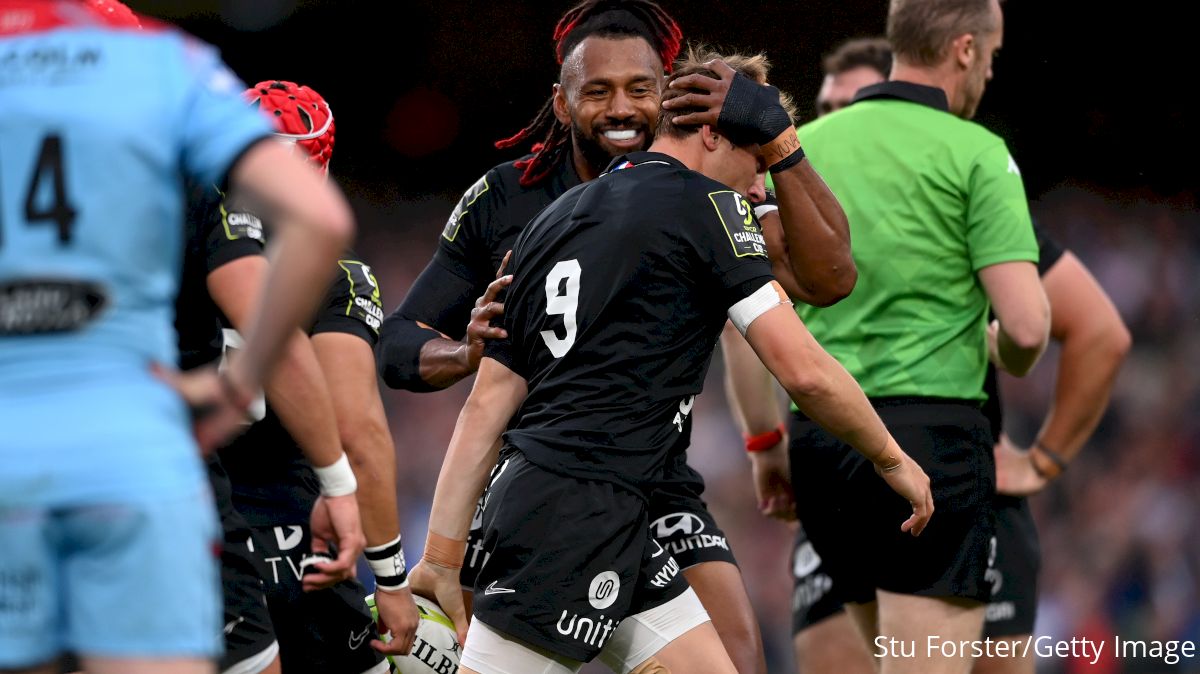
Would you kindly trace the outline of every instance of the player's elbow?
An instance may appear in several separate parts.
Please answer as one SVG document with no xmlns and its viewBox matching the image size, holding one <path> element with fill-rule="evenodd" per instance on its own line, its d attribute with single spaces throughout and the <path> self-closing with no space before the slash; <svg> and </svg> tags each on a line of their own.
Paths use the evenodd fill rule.
<svg viewBox="0 0 1200 674">
<path fill-rule="evenodd" d="M 1021 312 L 1001 320 L 1001 327 L 1013 347 L 1021 352 L 1030 353 L 1041 353 L 1045 348 L 1049 339 L 1050 325 L 1050 309 L 1049 304 L 1044 294 L 1039 294 L 1037 298 L 1028 303 Z"/>
<path fill-rule="evenodd" d="M 1110 363 L 1114 369 L 1124 361 L 1132 347 L 1132 336 L 1124 322 L 1113 311 L 1108 320 L 1098 322 L 1089 337 L 1089 341 L 1091 345 L 1090 351 L 1096 359 L 1102 362 Z"/>
<path fill-rule="evenodd" d="M 856 285 L 858 276 L 857 269 L 852 260 L 847 263 L 832 265 L 827 269 L 818 283 L 814 283 L 808 289 L 806 302 L 812 306 L 825 307 L 835 304 L 850 295 Z"/>
<path fill-rule="evenodd" d="M 380 339 L 377 348 L 377 372 L 387 387 L 392 389 L 416 392 L 428 392 L 440 390 L 445 386 L 437 386 L 428 382 L 421 376 L 422 352 L 426 343 L 439 335 L 435 331 L 424 329 L 411 319 L 406 318 L 396 312 L 391 314 L 383 321 L 380 331 Z"/>
<path fill-rule="evenodd" d="M 800 404 L 809 401 L 817 400 L 829 395 L 833 389 L 832 378 L 816 358 L 804 358 L 791 361 L 778 371 L 774 373 L 780 384 L 787 392 L 792 400 Z"/>
</svg>

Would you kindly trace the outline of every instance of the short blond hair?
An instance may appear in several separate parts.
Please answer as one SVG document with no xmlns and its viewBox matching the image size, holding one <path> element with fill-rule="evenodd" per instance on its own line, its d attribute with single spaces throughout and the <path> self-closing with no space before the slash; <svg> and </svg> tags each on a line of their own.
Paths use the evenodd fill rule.
<svg viewBox="0 0 1200 674">
<path fill-rule="evenodd" d="M 672 75 L 669 81 L 688 75 L 699 74 L 717 79 L 717 73 L 705 65 L 710 61 L 721 60 L 737 72 L 760 84 L 766 84 L 771 65 L 765 53 L 746 55 L 737 53 L 722 54 L 704 44 L 690 44 L 684 54 L 675 61 Z M 658 135 L 666 135 L 679 138 L 683 138 L 695 133 L 699 130 L 698 126 L 675 125 L 674 118 L 682 115 L 700 111 L 697 107 L 671 110 L 661 110 L 658 125 Z M 780 100 L 790 119 L 794 122 L 797 111 L 792 97 L 781 90 Z M 668 88 L 662 97 L 664 101 L 681 96 L 687 92 L 677 89 Z M 691 93 L 703 93 L 697 89 Z"/>
</svg>

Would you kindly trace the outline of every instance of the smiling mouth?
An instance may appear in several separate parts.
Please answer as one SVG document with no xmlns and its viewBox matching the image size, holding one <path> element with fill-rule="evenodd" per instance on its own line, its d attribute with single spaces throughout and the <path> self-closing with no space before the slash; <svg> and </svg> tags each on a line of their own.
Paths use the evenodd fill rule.
<svg viewBox="0 0 1200 674">
<path fill-rule="evenodd" d="M 607 140 L 619 142 L 632 140 L 636 138 L 640 132 L 634 129 L 623 129 L 621 130 L 605 130 L 602 134 Z"/>
</svg>

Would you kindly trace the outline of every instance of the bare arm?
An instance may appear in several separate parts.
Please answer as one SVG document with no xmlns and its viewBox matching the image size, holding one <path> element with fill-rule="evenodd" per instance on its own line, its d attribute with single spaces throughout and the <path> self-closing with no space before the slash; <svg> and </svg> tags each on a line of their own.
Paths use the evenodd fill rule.
<svg viewBox="0 0 1200 674">
<path fill-rule="evenodd" d="M 746 437 L 776 437 L 774 433 L 779 432 L 778 439 L 774 446 L 760 448 L 753 452 L 747 444 L 759 510 L 767 516 L 790 520 L 794 518 L 794 497 L 790 481 L 787 433 L 782 432 L 782 414 L 773 378 L 746 340 L 731 323 L 727 322 L 721 336 L 721 343 L 724 356 L 726 395 L 738 424 Z"/>
<path fill-rule="evenodd" d="M 429 538 L 422 561 L 410 575 L 414 593 L 435 599 L 455 624 L 460 640 L 465 639 L 467 621 L 459 575 L 463 551 L 476 504 L 485 487 L 489 474 L 497 459 L 500 437 L 526 395 L 527 387 L 525 380 L 495 360 L 483 358 L 474 387 L 459 416 L 437 483 L 430 515 Z M 454 550 L 434 549 L 439 540 Z"/>
<path fill-rule="evenodd" d="M 1035 265 L 1029 262 L 1006 262 L 985 267 L 977 272 L 998 320 L 989 331 L 989 352 L 996 366 L 1018 377 L 1026 375 L 1039 360 L 1047 345 L 1050 326 L 1050 308 Z"/>
<path fill-rule="evenodd" d="M 284 349 L 279 362 L 266 383 L 265 390 L 271 406 L 313 466 L 328 466 L 337 461 L 343 454 L 337 430 L 332 401 L 319 363 L 308 336 L 298 330 L 294 330 Z M 209 274 L 207 281 L 209 292 L 215 303 L 240 333 L 247 328 L 269 272 L 267 259 L 257 256 L 248 256 L 224 264 Z M 329 274 L 317 274 L 322 278 L 328 283 Z"/>
<path fill-rule="evenodd" d="M 246 341 L 245 352 L 231 363 L 230 378 L 240 390 L 249 391 L 259 389 L 293 331 L 310 317 L 326 289 L 329 273 L 341 251 L 349 245 L 354 229 L 352 213 L 340 191 L 310 166 L 277 143 L 259 142 L 244 155 L 231 172 L 230 183 L 236 187 L 248 190 L 278 209 L 280 216 L 274 226 L 268 254 L 274 263 L 262 283 L 263 292 L 258 294 L 254 309 L 245 315 L 241 333 Z"/>
<path fill-rule="evenodd" d="M 334 405 L 338 433 L 358 480 L 357 497 L 368 548 L 385 546 L 401 537 L 396 495 L 396 462 L 395 451 L 376 377 L 375 358 L 372 346 L 359 336 L 340 332 L 323 332 L 312 336 L 312 344 L 325 376 Z M 376 649 L 389 654 L 404 654 L 411 649 L 418 621 L 418 614 L 409 589 L 377 590 L 376 601 L 382 623 L 392 632 L 393 640 L 390 644 L 372 642 Z"/>
<path fill-rule="evenodd" d="M 726 394 L 731 406 L 731 410 L 743 434 L 752 436 L 769 432 L 778 428 L 782 421 L 781 407 L 776 396 L 774 379 L 769 371 L 765 368 L 752 348 L 732 324 L 727 322 L 721 336 L 721 343 L 725 366 L 724 379 Z"/>
<path fill-rule="evenodd" d="M 1052 453 L 1064 463 L 1070 462 L 1079 452 L 1098 424 L 1107 406 L 1116 375 L 1131 345 L 1130 334 L 1108 296 L 1078 259 L 1067 251 L 1043 278 L 1052 311 L 1051 335 L 1061 346 L 1053 404 L 1043 424 L 1033 451 L 1027 454 L 1006 446 L 997 450 L 998 470 L 998 488 L 1001 492 L 1022 495 L 1037 491 L 1046 484 L 1046 478 L 1054 478 L 1062 471 L 1054 460 L 1044 453 Z"/>
<path fill-rule="evenodd" d="M 293 329 L 278 364 L 266 382 L 266 395 L 273 409 L 314 468 L 331 468 L 336 471 L 344 455 L 339 437 L 329 392 L 310 340 L 306 334 Z M 349 577 L 353 573 L 355 561 L 365 545 L 358 508 L 353 491 L 321 496 L 314 509 L 311 522 L 313 552 L 328 553 L 328 540 L 337 541 L 338 555 L 336 561 L 316 564 L 318 572 L 304 575 L 304 589 L 313 590 L 331 586 Z M 250 255 L 222 265 L 208 275 L 207 282 L 210 295 L 219 308 L 241 333 L 251 319 L 253 307 L 262 304 L 261 298 L 271 270 L 263 257 Z M 314 278 L 323 280 L 322 291 L 329 281 L 332 263 L 325 269 L 310 275 Z M 322 483 L 322 493 L 327 494 L 326 485 Z"/>
<path fill-rule="evenodd" d="M 504 257 L 497 273 L 497 278 L 488 285 L 483 295 L 474 301 L 463 340 L 456 341 L 431 326 L 408 317 L 404 313 L 411 303 L 419 305 L 421 298 L 413 297 L 433 283 L 463 283 L 433 263 L 424 270 L 400 308 L 386 319 L 380 333 L 379 372 L 389 387 L 419 391 L 445 389 L 478 370 L 486 339 L 505 338 L 506 332 L 501 328 L 491 326 L 491 320 L 503 314 L 504 304 L 496 301 L 499 291 L 511 284 L 512 276 L 502 276 L 511 255 L 511 251 Z M 415 373 L 410 364 L 413 352 L 417 353 Z"/>
<path fill-rule="evenodd" d="M 313 336 L 311 340 L 333 402 L 337 433 L 358 479 L 357 495 L 362 516 L 363 528 L 369 546 L 380 546 L 394 539 L 400 532 L 396 493 L 396 463 L 395 450 L 376 379 L 374 354 L 370 344 L 356 335 L 337 332 L 322 332 Z"/>
<path fill-rule="evenodd" d="M 786 170 L 771 173 L 780 207 L 777 212 L 783 237 L 782 259 L 787 260 L 795 281 L 794 298 L 814 306 L 829 306 L 849 295 L 857 280 L 857 270 L 852 256 L 848 221 L 841 205 L 809 161 L 803 160 Z"/>
<path fill-rule="evenodd" d="M 913 504 L 913 515 L 902 525 L 902 529 L 917 534 L 924 528 L 933 509 L 928 478 L 917 464 L 898 446 L 855 381 L 843 367 L 823 350 L 797 316 L 787 305 L 779 305 L 754 319 L 747 329 L 746 337 L 764 365 L 772 372 L 802 412 L 867 458 L 892 488 Z"/>
</svg>

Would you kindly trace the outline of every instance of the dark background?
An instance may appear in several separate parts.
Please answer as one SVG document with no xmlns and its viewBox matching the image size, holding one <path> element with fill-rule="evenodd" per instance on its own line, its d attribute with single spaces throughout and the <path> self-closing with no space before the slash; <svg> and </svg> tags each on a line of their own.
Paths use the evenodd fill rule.
<svg viewBox="0 0 1200 674">
<path fill-rule="evenodd" d="M 231 67 L 250 84 L 269 77 L 311 84 L 330 101 L 337 119 L 337 173 L 391 180 L 405 194 L 463 190 L 484 170 L 504 158 L 489 143 L 519 130 L 533 115 L 557 77 L 550 35 L 567 2 L 392 2 L 296 0 L 194 0 L 183 2 L 129 2 L 137 10 L 169 20 L 219 46 Z M 1110 3 L 1014 0 L 1006 3 L 1005 45 L 977 120 L 1006 137 L 1022 169 L 1032 198 L 1067 180 L 1127 190 L 1147 187 L 1146 198 L 1196 201 L 1200 137 L 1188 123 L 1195 115 L 1189 92 L 1194 86 L 1196 30 L 1183 2 Z M 832 0 L 801 2 L 662 1 L 680 23 L 686 38 L 743 50 L 765 50 L 775 63 L 772 81 L 795 96 L 807 113 L 820 82 L 819 57 L 846 37 L 883 33 L 887 6 L 883 0 Z M 275 8 L 283 19 L 269 26 Z"/>
</svg>

